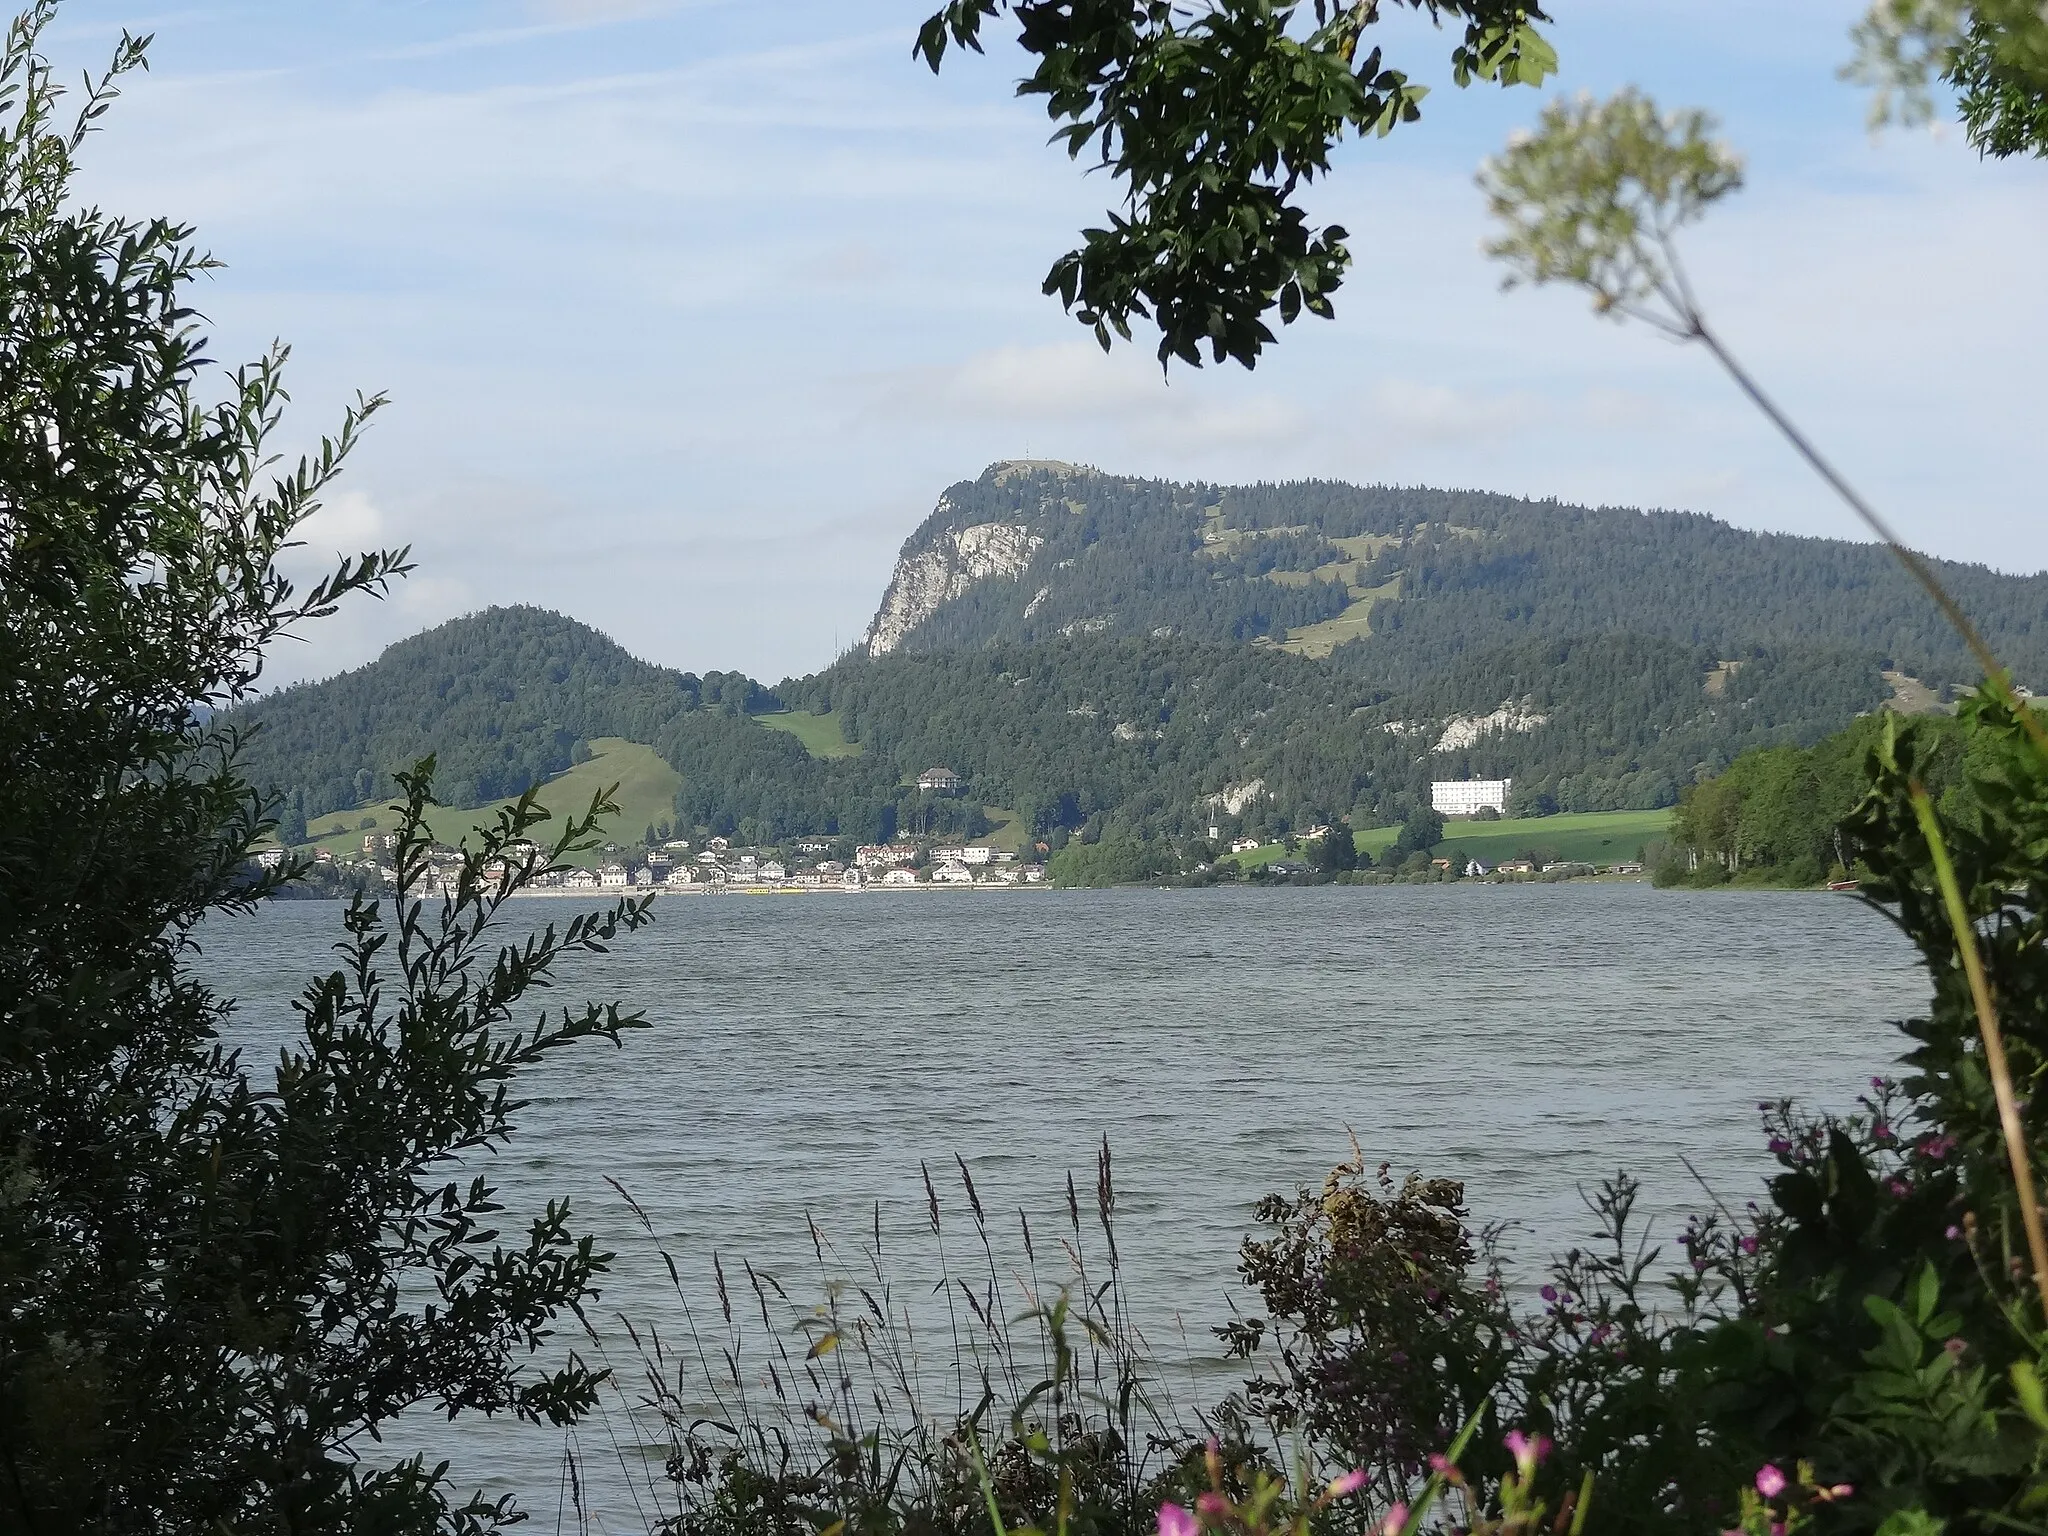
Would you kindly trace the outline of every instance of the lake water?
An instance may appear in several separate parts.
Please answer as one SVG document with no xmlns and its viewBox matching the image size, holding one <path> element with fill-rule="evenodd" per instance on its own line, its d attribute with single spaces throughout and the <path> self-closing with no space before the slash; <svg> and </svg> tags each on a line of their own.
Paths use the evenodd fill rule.
<svg viewBox="0 0 2048 1536">
<path fill-rule="evenodd" d="M 528 1080 L 520 1134 L 492 1166 L 517 1211 L 561 1195 L 620 1258 L 594 1317 L 624 1313 L 680 1333 L 677 1304 L 659 1260 L 604 1177 L 616 1177 L 641 1203 L 707 1308 L 713 1248 L 816 1286 L 806 1215 L 853 1247 L 878 1219 L 887 1235 L 914 1232 L 925 1220 L 922 1160 L 957 1214 L 960 1184 L 943 1171 L 962 1155 L 991 1209 L 1053 1217 L 1071 1169 L 1087 1198 L 1102 1137 L 1115 1153 L 1120 1245 L 1143 1325 L 1161 1352 L 1209 1353 L 1207 1328 L 1226 1317 L 1237 1244 L 1261 1195 L 1317 1183 L 1357 1140 L 1369 1158 L 1466 1180 L 1474 1220 L 1523 1223 L 1513 1251 L 1529 1263 L 1588 1234 L 1578 1188 L 1624 1167 L 1642 1177 L 1652 1207 L 1689 1210 L 1705 1202 L 1683 1158 L 1730 1204 L 1750 1198 L 1768 1166 L 1756 1128 L 1758 1100 L 1789 1094 L 1842 1109 L 1899 1048 L 1886 1022 L 1924 1007 L 1928 984 L 1891 924 L 1851 899 L 1793 892 L 1655 892 L 1643 884 L 950 893 L 661 900 L 657 926 L 578 970 L 548 1001 L 616 997 L 653 1021 L 618 1051 L 600 1045 L 565 1054 Z M 340 934 L 338 906 L 287 903 L 209 930 L 203 967 L 243 1008 L 235 1033 L 260 1053 L 293 1026 L 288 1001 Z M 426 1432 L 468 1486 L 519 1492 L 544 1528 L 556 1506 L 562 1435 L 439 1427 Z M 646 1495 L 599 1475 L 593 1529 L 634 1530 Z M 535 899 L 509 907 L 514 927 L 556 919 L 580 903 Z"/>
</svg>

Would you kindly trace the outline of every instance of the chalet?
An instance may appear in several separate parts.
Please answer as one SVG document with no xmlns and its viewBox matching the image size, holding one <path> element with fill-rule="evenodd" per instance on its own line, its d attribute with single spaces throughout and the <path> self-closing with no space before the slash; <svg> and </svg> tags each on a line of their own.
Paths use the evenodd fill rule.
<svg viewBox="0 0 2048 1536">
<path fill-rule="evenodd" d="M 954 794 L 959 792 L 962 780 L 954 771 L 947 767 L 938 766 L 926 769 L 918 778 L 917 785 L 920 791 L 939 794 Z"/>
<path fill-rule="evenodd" d="M 1469 858 L 1466 863 L 1464 871 L 1465 875 L 1470 878 L 1482 877 L 1489 872 L 1488 866 L 1482 861 L 1477 858 Z"/>
<path fill-rule="evenodd" d="M 1230 846 L 1232 853 L 1254 851 L 1261 846 L 1259 839 L 1255 837 L 1244 837 L 1233 841 Z"/>
<path fill-rule="evenodd" d="M 933 884 L 973 884 L 974 876 L 964 863 L 953 861 L 947 861 L 934 868 L 929 876 Z"/>
<path fill-rule="evenodd" d="M 286 850 L 280 847 L 262 849 L 255 857 L 256 862 L 262 869 L 275 870 L 282 866 L 286 858 Z"/>
<path fill-rule="evenodd" d="M 598 872 L 598 883 L 605 888 L 626 887 L 630 881 L 630 876 L 625 866 L 615 863 L 604 865 Z"/>
<path fill-rule="evenodd" d="M 598 888 L 601 882 L 599 875 L 587 869 L 576 869 L 569 872 L 564 879 L 564 886 L 569 889 L 586 890 Z"/>
<path fill-rule="evenodd" d="M 696 877 L 688 865 L 679 865 L 668 870 L 663 882 L 669 889 L 686 887 L 695 882 Z"/>
<path fill-rule="evenodd" d="M 1530 860 L 1526 859 L 1502 860 L 1496 867 L 1496 872 L 1504 874 L 1532 874 L 1537 872 L 1537 866 Z"/>
<path fill-rule="evenodd" d="M 889 870 L 882 878 L 882 884 L 892 886 L 911 886 L 917 883 L 917 873 L 912 869 L 906 867 Z"/>
<path fill-rule="evenodd" d="M 781 862 L 771 860 L 760 865 L 757 876 L 764 881 L 780 882 L 787 876 L 787 870 Z"/>
<path fill-rule="evenodd" d="M 637 887 L 651 887 L 659 883 L 661 877 L 652 867 L 642 867 L 633 873 L 632 880 L 633 885 Z"/>
</svg>

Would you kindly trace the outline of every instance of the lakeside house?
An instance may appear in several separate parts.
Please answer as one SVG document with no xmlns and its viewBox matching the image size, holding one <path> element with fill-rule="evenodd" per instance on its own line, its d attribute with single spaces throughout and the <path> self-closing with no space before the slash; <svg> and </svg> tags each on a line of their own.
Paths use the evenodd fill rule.
<svg viewBox="0 0 2048 1536">
<path fill-rule="evenodd" d="M 938 865 L 930 874 L 931 882 L 937 884 L 974 884 L 974 876 L 964 863 L 948 861 Z"/>
<path fill-rule="evenodd" d="M 959 776 L 948 767 L 936 766 L 924 771 L 918 778 L 917 786 L 920 791 L 943 794 L 959 793 L 962 782 Z"/>
<path fill-rule="evenodd" d="M 1233 841 L 1230 846 L 1230 852 L 1235 853 L 1254 851 L 1261 846 L 1259 839 L 1255 837 L 1243 837 Z"/>
<path fill-rule="evenodd" d="M 608 888 L 623 888 L 630 884 L 630 875 L 624 865 L 615 863 L 603 865 L 598 872 L 598 879 L 600 886 Z"/>
<path fill-rule="evenodd" d="M 764 881 L 779 882 L 785 879 L 787 874 L 785 866 L 779 862 L 771 860 L 760 865 L 758 871 L 758 878 Z"/>
<path fill-rule="evenodd" d="M 1443 816 L 1471 816 L 1488 809 L 1505 816 L 1512 781 L 1511 777 L 1494 780 L 1431 781 L 1431 803 L 1434 810 Z"/>
<path fill-rule="evenodd" d="M 842 870 L 839 879 L 841 889 L 848 891 L 858 891 L 863 889 L 866 883 L 866 876 L 860 867 L 856 866 Z"/>
<path fill-rule="evenodd" d="M 1464 872 L 1468 878 L 1477 878 L 1489 873 L 1489 867 L 1481 860 L 1475 857 L 1467 860 Z"/>
<path fill-rule="evenodd" d="M 892 886 L 911 886 L 917 883 L 916 871 L 907 867 L 899 867 L 888 871 L 882 878 L 881 884 Z"/>
</svg>

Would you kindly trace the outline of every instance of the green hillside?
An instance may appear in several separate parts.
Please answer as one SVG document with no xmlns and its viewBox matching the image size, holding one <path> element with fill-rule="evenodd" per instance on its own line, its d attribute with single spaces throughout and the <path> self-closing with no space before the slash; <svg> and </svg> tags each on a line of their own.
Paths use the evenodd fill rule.
<svg viewBox="0 0 2048 1536">
<path fill-rule="evenodd" d="M 742 714 L 773 702 L 760 685 L 740 674 L 711 672 L 699 677 L 642 662 L 593 629 L 563 615 L 531 607 L 491 608 L 436 627 L 388 647 L 375 662 L 324 681 L 285 689 L 235 712 L 234 721 L 250 733 L 244 760 L 250 781 L 280 794 L 286 829 L 385 800 L 392 791 L 392 775 L 431 753 L 437 758 L 436 795 L 451 805 L 477 806 L 505 799 L 572 768 L 581 745 L 606 737 L 650 743 L 675 716 L 698 710 Z"/>
<path fill-rule="evenodd" d="M 623 843 L 641 841 L 647 827 L 671 822 L 680 778 L 650 747 L 616 738 L 600 738 L 589 743 L 591 757 L 548 779 L 541 788 L 539 802 L 558 818 L 586 811 L 594 795 L 614 785 L 619 814 L 605 827 L 610 839 Z M 398 818 L 387 806 L 327 814 L 309 824 L 309 841 L 339 854 L 359 849 L 365 833 L 394 831 Z M 509 797 L 476 807 L 436 809 L 427 820 L 435 839 L 453 844 L 468 836 L 480 825 L 490 822 L 517 797 Z M 602 862 L 602 854 L 594 852 L 570 861 L 586 864 Z M 532 835 L 544 841 L 550 826 L 546 823 Z"/>
<path fill-rule="evenodd" d="M 1770 538 L 1690 515 L 1582 508 L 1476 493 L 1310 483 L 1229 487 L 1134 480 L 1045 464 L 1000 466 L 955 487 L 910 541 L 865 645 L 823 672 L 768 688 L 738 673 L 686 673 L 641 662 L 586 625 L 534 608 L 487 609 L 394 645 L 368 667 L 271 696 L 244 710 L 250 779 L 278 795 L 282 836 L 351 832 L 401 769 L 434 752 L 443 799 L 478 808 L 568 773 L 595 740 L 641 742 L 674 778 L 627 815 L 629 837 L 653 822 L 765 842 L 799 834 L 883 838 L 900 829 L 1005 843 L 1203 838 L 1212 824 L 1263 838 L 1347 816 L 1355 827 L 1400 823 L 1442 778 L 1513 778 L 1513 814 L 1544 819 L 1551 839 L 1571 836 L 1552 813 L 1656 812 L 1749 750 L 1805 747 L 1880 707 L 1939 708 L 1967 673 L 1941 619 L 1899 581 L 1882 551 L 1841 541 Z M 1945 566 L 1943 574 L 2023 678 L 2048 669 L 2048 579 Z M 916 775 L 947 764 L 966 780 L 960 796 L 919 794 Z M 1484 833 L 1486 857 L 1517 852 L 1506 824 Z"/>
</svg>

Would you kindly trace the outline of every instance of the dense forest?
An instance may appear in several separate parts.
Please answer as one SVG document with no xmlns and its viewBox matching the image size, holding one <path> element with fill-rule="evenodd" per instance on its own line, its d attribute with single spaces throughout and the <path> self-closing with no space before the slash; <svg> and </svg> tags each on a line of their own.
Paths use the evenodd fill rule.
<svg viewBox="0 0 2048 1536">
<path fill-rule="evenodd" d="M 857 657 L 772 691 L 736 673 L 687 674 L 643 664 L 585 625 L 534 608 L 491 609 L 393 645 L 377 662 L 323 683 L 286 690 L 245 711 L 253 781 L 275 789 L 293 819 L 365 804 L 390 793 L 390 775 L 431 751 L 441 760 L 440 795 L 455 805 L 510 795 L 569 765 L 589 737 L 621 736 L 650 743 L 681 775 L 676 824 L 769 839 L 811 832 L 883 838 L 900 829 L 972 837 L 984 830 L 983 806 L 1005 808 L 1051 841 L 1198 835 L 1213 825 L 1268 834 L 1349 815 L 1357 825 L 1398 822 L 1424 800 L 1432 777 L 1513 776 L 1520 812 L 1660 807 L 1756 745 L 1813 743 L 1886 695 L 1874 658 L 1840 650 L 1760 650 L 1728 668 L 1712 649 L 1627 633 L 1546 640 L 1454 655 L 1443 670 L 1400 690 L 1373 685 L 1351 668 L 1266 647 L 1098 634 L 953 652 Z M 762 727 L 756 715 L 783 706 L 829 715 L 859 755 L 814 758 L 794 735 Z M 931 796 L 912 788 L 919 771 L 942 763 L 964 776 L 967 794 Z"/>
<path fill-rule="evenodd" d="M 545 609 L 492 608 L 397 642 L 364 667 L 321 682 L 288 688 L 241 709 L 231 719 L 249 733 L 245 759 L 250 782 L 278 790 L 288 824 L 390 795 L 392 774 L 431 752 L 438 755 L 436 793 L 449 805 L 474 805 L 516 794 L 571 765 L 579 742 L 606 735 L 648 742 L 675 713 L 705 707 L 740 711 L 763 707 L 766 697 L 754 682 L 737 674 L 688 675 L 642 662 L 590 627 Z"/>
<path fill-rule="evenodd" d="M 1744 532 L 1705 515 L 1572 506 L 1487 493 L 1312 482 L 1234 487 L 1132 480 L 1070 466 L 1000 465 L 952 487 L 904 547 L 904 561 L 945 556 L 948 538 L 976 525 L 1012 525 L 1038 541 L 1015 573 L 969 580 L 907 631 L 900 648 L 943 652 L 997 642 L 1036 642 L 1078 632 L 1282 642 L 1344 612 L 1370 623 L 1371 635 L 1340 642 L 1337 662 L 1380 686 L 1401 687 L 1465 651 L 1488 652 L 1528 638 L 1628 633 L 1705 647 L 1727 657 L 1813 645 L 1857 652 L 1936 685 L 1972 681 L 1977 670 L 1934 606 L 1881 547 L 1847 541 Z M 2048 575 L 2010 577 L 1981 566 L 1934 562 L 1940 577 L 2023 681 L 2048 689 Z"/>
<path fill-rule="evenodd" d="M 1980 766 L 1972 755 L 1987 751 L 1980 737 L 1975 742 L 1952 716 L 1936 715 L 1907 719 L 1865 718 L 1805 749 L 1790 745 L 1749 750 L 1722 771 L 1684 789 L 1673 822 L 1672 842 L 1656 872 L 1659 883 L 1809 886 L 1858 874 L 1845 858 L 1845 844 L 1837 829 L 1869 789 L 1869 754 L 1887 728 L 1909 735 L 1917 776 L 1935 799 L 1945 821 L 1958 827 L 1974 827 L 1981 814 L 1968 785 Z"/>
</svg>

